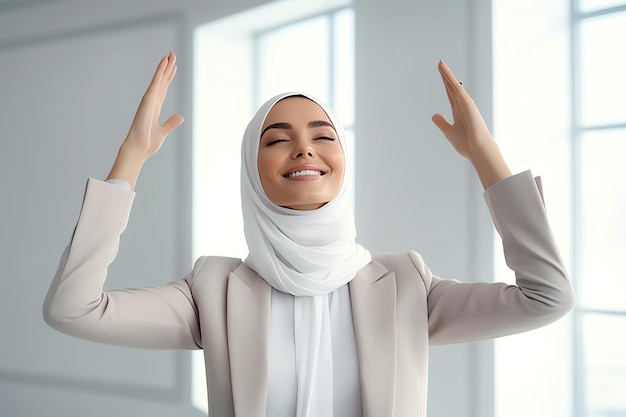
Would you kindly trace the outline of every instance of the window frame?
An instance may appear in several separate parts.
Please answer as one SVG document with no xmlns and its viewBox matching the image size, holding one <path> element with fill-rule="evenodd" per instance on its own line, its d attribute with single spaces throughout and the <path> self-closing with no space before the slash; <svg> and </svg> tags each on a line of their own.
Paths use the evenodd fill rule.
<svg viewBox="0 0 626 417">
<path fill-rule="evenodd" d="M 262 37 L 290 26 L 294 25 L 322 17 L 326 17 L 329 23 L 328 50 L 329 57 L 327 70 L 329 75 L 327 88 L 329 93 L 329 98 L 326 104 L 332 109 L 336 108 L 335 97 L 333 93 L 336 83 L 335 77 L 336 59 L 335 49 L 336 21 L 335 16 L 342 12 L 349 10 L 355 11 L 352 5 L 333 8 L 323 11 L 298 18 L 293 20 L 256 31 L 252 35 L 253 70 L 252 91 L 253 102 L 256 107 L 260 106 L 266 98 L 260 96 L 260 82 L 258 77 L 260 64 L 259 51 Z M 344 125 L 342 120 L 343 128 L 347 130 L 352 130 L 354 122 Z"/>
<path fill-rule="evenodd" d="M 583 218 L 582 209 L 583 197 L 581 188 L 582 180 L 582 137 L 586 133 L 608 130 L 626 129 L 626 120 L 622 123 L 606 123 L 590 125 L 584 125 L 581 106 L 583 75 L 580 70 L 582 61 L 582 49 L 581 28 L 584 23 L 593 19 L 626 12 L 626 1 L 621 5 L 588 11 L 581 11 L 581 0 L 570 0 L 570 61 L 571 98 L 571 153 L 572 175 L 572 239 L 570 243 L 570 248 L 572 256 L 572 269 L 570 273 L 575 293 L 580 294 L 583 280 L 581 262 L 582 250 L 581 246 Z M 626 317 L 626 308 L 621 310 L 590 308 L 578 303 L 571 314 L 572 318 L 572 412 L 574 417 L 589 417 L 589 411 L 587 403 L 587 391 L 585 383 L 588 378 L 585 370 L 586 360 L 584 349 L 584 335 L 583 322 L 588 315 L 613 316 L 621 316 Z"/>
</svg>

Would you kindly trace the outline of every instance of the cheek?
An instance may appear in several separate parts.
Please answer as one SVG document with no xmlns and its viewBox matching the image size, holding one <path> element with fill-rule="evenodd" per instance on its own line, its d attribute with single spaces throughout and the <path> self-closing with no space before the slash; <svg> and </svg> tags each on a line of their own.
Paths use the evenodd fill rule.
<svg viewBox="0 0 626 417">
<path fill-rule="evenodd" d="M 257 161 L 257 165 L 260 179 L 263 189 L 268 197 L 272 192 L 272 182 L 277 171 L 277 167 L 276 158 L 266 153 L 260 153 Z"/>
<path fill-rule="evenodd" d="M 261 179 L 266 178 L 272 170 L 272 162 L 273 158 L 265 152 L 260 152 L 257 160 L 257 164 L 259 175 Z"/>
<path fill-rule="evenodd" d="M 345 178 L 345 169 L 346 169 L 344 156 L 342 151 L 340 151 L 340 153 L 333 156 L 332 161 L 332 165 L 337 177 L 340 184 L 342 183 L 344 178 Z"/>
</svg>

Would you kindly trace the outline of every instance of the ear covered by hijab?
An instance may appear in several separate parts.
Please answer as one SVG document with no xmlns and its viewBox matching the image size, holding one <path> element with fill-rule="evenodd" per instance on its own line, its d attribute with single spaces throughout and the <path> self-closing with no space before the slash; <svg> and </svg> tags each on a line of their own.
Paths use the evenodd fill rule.
<svg viewBox="0 0 626 417">
<path fill-rule="evenodd" d="M 299 93 L 283 93 L 272 98 L 261 106 L 246 128 L 242 143 L 241 188 L 245 235 L 249 251 L 245 263 L 255 271 L 277 290 L 297 296 L 311 296 L 328 294 L 351 280 L 359 270 L 371 261 L 371 253 L 355 242 L 356 234 L 352 203 L 353 195 L 353 184 L 350 152 L 341 125 L 331 110 L 322 102 L 307 94 Z M 281 207 L 271 202 L 263 190 L 257 164 L 261 130 L 266 118 L 273 106 L 281 100 L 294 96 L 303 96 L 318 104 L 325 112 L 334 126 L 346 157 L 343 184 L 338 196 L 317 210 L 297 210 Z"/>
</svg>

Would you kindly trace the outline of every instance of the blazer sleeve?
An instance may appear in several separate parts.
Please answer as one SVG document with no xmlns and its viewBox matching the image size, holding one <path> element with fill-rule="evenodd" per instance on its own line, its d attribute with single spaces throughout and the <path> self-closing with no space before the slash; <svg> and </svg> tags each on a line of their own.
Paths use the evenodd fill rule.
<svg viewBox="0 0 626 417">
<path fill-rule="evenodd" d="M 484 195 L 496 228 L 502 239 L 506 263 L 515 273 L 516 285 L 508 285 L 504 283 L 462 283 L 433 276 L 417 253 L 410 253 L 411 258 L 422 275 L 428 291 L 427 300 L 430 344 L 458 343 L 502 336 L 523 332 L 546 325 L 560 318 L 574 307 L 575 297 L 566 271 L 548 223 L 539 183 L 535 182 L 529 170 L 498 182 L 487 189 Z"/>
<path fill-rule="evenodd" d="M 135 193 L 124 188 L 89 178 L 80 215 L 70 243 L 62 254 L 59 267 L 44 301 L 43 310 L 44 321 L 52 327 L 64 333 L 80 338 L 102 343 L 141 348 L 174 349 L 198 349 L 201 343 L 197 312 L 187 280 L 183 279 L 160 287 L 133 288 L 104 292 L 103 288 L 109 266 L 117 254 L 121 234 L 126 227 Z"/>
</svg>

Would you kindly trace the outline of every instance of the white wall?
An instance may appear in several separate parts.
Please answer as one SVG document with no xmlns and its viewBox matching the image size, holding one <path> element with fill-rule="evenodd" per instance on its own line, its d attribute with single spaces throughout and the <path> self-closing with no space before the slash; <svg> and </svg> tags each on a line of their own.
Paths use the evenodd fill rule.
<svg viewBox="0 0 626 417">
<path fill-rule="evenodd" d="M 264 0 L 181 1 L 87 2 L 68 0 L 42 6 L 0 11 L 0 190 L 0 260 L 5 284 L 0 292 L 0 416 L 12 417 L 46 414 L 51 416 L 160 415 L 198 415 L 190 405 L 190 364 L 188 352 L 148 351 L 102 346 L 69 338 L 46 327 L 41 318 L 41 303 L 78 214 L 85 177 L 105 177 L 157 60 L 170 49 L 178 54 L 180 74 L 172 88 L 164 113 L 182 112 L 187 122 L 146 166 L 137 188 L 138 196 L 119 256 L 111 270 L 108 287 L 155 285 L 183 276 L 191 266 L 191 174 L 192 32 L 195 26 L 259 4 Z M 437 59 L 442 58 L 455 70 L 488 117 L 491 113 L 490 54 L 490 17 L 488 0 L 442 0 L 435 2 L 400 0 L 356 0 L 357 135 L 357 219 L 361 241 L 375 253 L 414 248 L 422 253 L 436 274 L 464 279 L 489 278 L 491 228 L 481 201 L 480 189 L 468 164 L 455 154 L 429 120 L 434 111 L 449 111 L 436 70 Z M 491 416 L 490 343 L 432 349 L 429 416 Z"/>
</svg>

